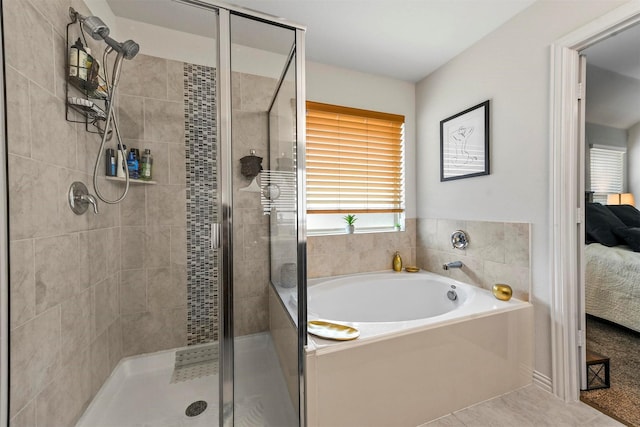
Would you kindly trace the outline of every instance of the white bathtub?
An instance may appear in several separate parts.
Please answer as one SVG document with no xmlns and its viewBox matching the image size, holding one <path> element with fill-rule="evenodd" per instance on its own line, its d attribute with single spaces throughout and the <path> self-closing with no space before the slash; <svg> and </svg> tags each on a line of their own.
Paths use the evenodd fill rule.
<svg viewBox="0 0 640 427">
<path fill-rule="evenodd" d="M 489 291 L 428 272 L 410 273 L 385 272 L 309 280 L 308 307 L 309 320 L 329 320 L 358 328 L 361 336 L 351 341 L 331 341 L 309 335 L 305 359 L 308 426 L 416 426 L 452 412 L 532 383 L 533 343 L 533 307 L 527 302 L 513 299 L 507 302 L 497 300 Z M 289 312 L 295 314 L 295 302 L 290 295 L 277 289 Z M 454 285 L 458 300 L 452 302 L 446 296 Z"/>
<path fill-rule="evenodd" d="M 317 348 L 338 345 L 359 345 L 362 341 L 376 338 L 381 339 L 388 335 L 408 333 L 415 329 L 430 328 L 524 307 L 529 303 L 515 299 L 508 301 L 497 300 L 489 291 L 455 280 L 426 271 L 421 271 L 417 273 L 393 272 L 370 273 L 309 280 L 307 300 L 308 320 L 327 320 L 355 327 L 361 332 L 357 341 L 350 344 L 331 341 L 314 336 L 310 336 L 311 345 Z M 288 308 L 293 319 L 296 315 L 296 302 L 294 296 L 280 293 L 284 301 L 289 301 Z M 446 296 L 449 290 L 455 290 L 457 298 L 454 302 Z"/>
<path fill-rule="evenodd" d="M 475 287 L 428 272 L 416 273 L 383 273 L 356 275 L 318 281 L 308 289 L 308 306 L 309 318 L 320 318 L 330 320 L 349 322 L 402 322 L 436 317 L 471 303 L 476 299 L 477 292 Z M 454 301 L 447 297 L 448 291 L 454 291 L 457 297 Z M 486 297 L 482 293 L 479 298 Z"/>
</svg>

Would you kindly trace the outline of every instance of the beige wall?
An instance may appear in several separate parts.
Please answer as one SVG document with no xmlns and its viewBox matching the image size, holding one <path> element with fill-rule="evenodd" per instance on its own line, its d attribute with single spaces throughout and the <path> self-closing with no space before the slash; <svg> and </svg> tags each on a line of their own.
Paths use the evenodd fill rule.
<svg viewBox="0 0 640 427">
<path fill-rule="evenodd" d="M 550 43 L 623 3 L 618 1 L 538 1 L 417 84 L 416 96 L 417 144 L 417 161 L 421 166 L 417 172 L 417 218 L 443 218 L 460 220 L 526 222 L 531 223 L 532 299 L 535 309 L 535 370 L 546 376 L 551 377 L 551 336 L 549 306 L 551 301 L 549 246 L 551 224 L 549 197 L 550 182 L 549 109 Z M 439 181 L 439 124 L 441 120 L 487 99 L 491 99 L 491 175 L 481 177 L 444 182 Z"/>
</svg>

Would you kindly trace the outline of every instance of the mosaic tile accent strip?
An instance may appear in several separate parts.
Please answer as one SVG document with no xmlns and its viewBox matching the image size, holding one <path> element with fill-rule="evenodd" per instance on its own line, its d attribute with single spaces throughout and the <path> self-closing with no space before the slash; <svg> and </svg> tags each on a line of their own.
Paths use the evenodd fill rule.
<svg viewBox="0 0 640 427">
<path fill-rule="evenodd" d="M 186 152 L 187 202 L 187 302 L 188 306 L 187 321 L 187 344 L 192 345 L 216 341 L 218 337 L 218 285 L 219 281 L 218 266 L 218 250 L 211 249 L 210 240 L 210 224 L 217 222 L 216 139 L 216 96 L 215 85 L 216 73 L 213 67 L 184 63 L 184 85 Z"/>
</svg>

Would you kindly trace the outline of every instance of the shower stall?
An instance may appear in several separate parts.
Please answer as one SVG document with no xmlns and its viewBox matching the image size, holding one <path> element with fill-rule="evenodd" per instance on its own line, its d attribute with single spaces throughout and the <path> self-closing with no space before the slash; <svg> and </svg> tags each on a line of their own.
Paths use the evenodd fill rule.
<svg viewBox="0 0 640 427">
<path fill-rule="evenodd" d="M 118 86 L 105 102 L 118 125 L 118 138 L 104 134 L 104 123 L 68 110 L 65 32 L 69 14 L 63 3 L 4 0 L 2 37 L 5 48 L 7 131 L 6 139 L 9 265 L 5 303 L 8 298 L 8 392 L 2 397 L 9 425 L 55 426 L 273 425 L 305 425 L 304 349 L 306 344 L 306 256 L 304 182 L 304 27 L 278 18 L 211 0 L 156 0 L 151 14 L 145 0 L 106 0 L 102 2 L 73 3 L 81 22 L 105 40 L 107 25 L 119 40 L 134 39 L 141 49 L 121 64 Z M 108 177 L 95 159 L 107 148 L 116 150 L 117 140 L 128 147 L 153 152 L 153 180 Z M 85 182 L 90 194 L 102 191 L 95 210 L 79 215 L 70 210 L 65 196 L 71 182 Z M 278 297 L 277 287 L 296 289 L 297 318 L 273 319 L 271 307 L 291 304 Z M 97 59 L 105 46 L 96 37 L 87 43 Z M 36 28 L 36 36 L 22 40 L 23 28 Z M 293 324 L 298 335 L 287 334 Z"/>
</svg>

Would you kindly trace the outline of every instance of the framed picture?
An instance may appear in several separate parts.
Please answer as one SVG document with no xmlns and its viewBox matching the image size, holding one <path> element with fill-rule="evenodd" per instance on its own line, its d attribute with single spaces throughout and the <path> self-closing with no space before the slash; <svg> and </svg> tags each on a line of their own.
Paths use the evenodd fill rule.
<svg viewBox="0 0 640 427">
<path fill-rule="evenodd" d="M 446 181 L 485 175 L 489 175 L 489 118 L 490 100 L 484 102 L 445 119 L 440 122 L 440 175 L 441 181 Z"/>
</svg>

